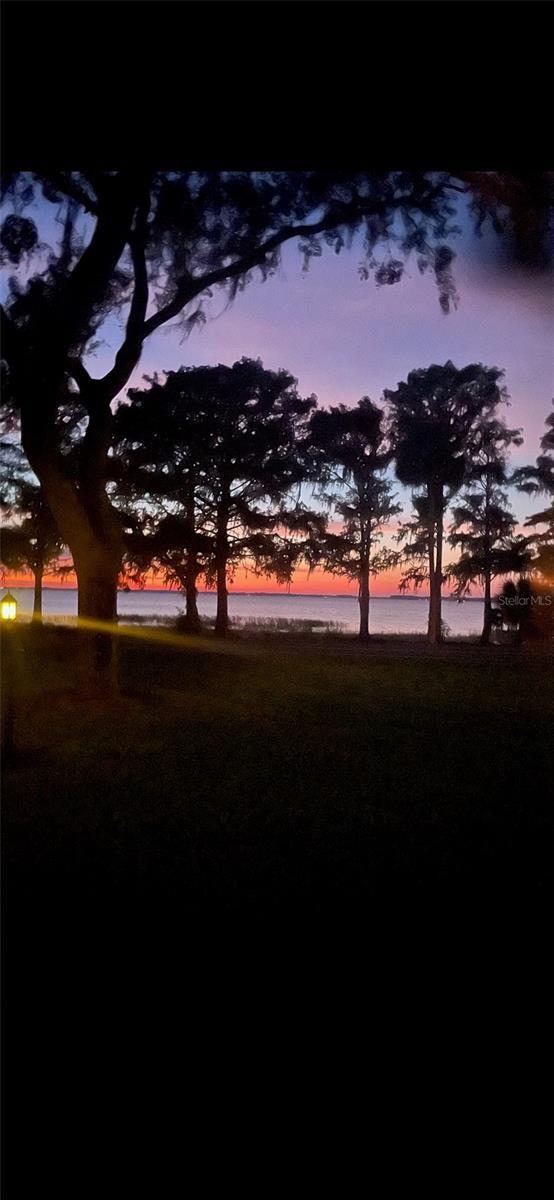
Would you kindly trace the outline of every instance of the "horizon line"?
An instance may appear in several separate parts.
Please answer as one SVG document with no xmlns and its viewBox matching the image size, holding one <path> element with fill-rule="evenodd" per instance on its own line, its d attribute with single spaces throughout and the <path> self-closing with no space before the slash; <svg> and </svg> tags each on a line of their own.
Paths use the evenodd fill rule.
<svg viewBox="0 0 554 1200">
<path fill-rule="evenodd" d="M 228 596 L 259 596 L 289 598 L 326 599 L 349 599 L 358 600 L 357 593 L 336 593 L 247 591 L 229 591 Z M 125 595 L 144 594 L 164 594 L 179 597 L 184 595 L 179 589 L 159 588 L 136 588 L 118 588 L 116 593 Z M 429 593 L 372 593 L 370 599 L 430 600 Z M 482 596 L 466 596 L 461 598 L 453 595 L 443 594 L 442 599 L 446 601 L 453 600 L 459 603 L 484 600 Z M 78 587 L 61 585 L 45 584 L 42 591 L 49 591 L 78 592 Z M 12 584 L 8 585 L 17 590 L 25 590 L 34 591 L 32 584 Z M 217 590 L 198 590 L 198 595 L 212 596 L 217 597 Z"/>
</svg>

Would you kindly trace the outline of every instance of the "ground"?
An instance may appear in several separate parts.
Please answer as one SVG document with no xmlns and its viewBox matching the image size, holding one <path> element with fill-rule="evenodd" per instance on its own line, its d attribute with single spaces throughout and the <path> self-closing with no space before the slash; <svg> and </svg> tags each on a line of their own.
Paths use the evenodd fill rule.
<svg viewBox="0 0 554 1200">
<path fill-rule="evenodd" d="M 364 1054 L 358 1029 L 395 1030 L 393 1054 L 423 1055 L 419 1044 L 447 1034 L 444 1051 L 462 1074 L 487 1060 L 505 1119 L 521 1126 L 522 1114 L 507 1103 L 515 1081 L 529 1092 L 549 974 L 542 948 L 551 933 L 552 655 L 528 650 L 462 645 L 431 650 L 422 643 L 380 640 L 365 648 L 346 638 L 237 640 L 218 650 L 215 643 L 128 632 L 119 639 L 120 697 L 96 699 L 76 687 L 73 631 L 20 629 L 16 659 L 16 758 L 4 770 L 4 881 L 9 946 L 20 972 L 13 1002 L 24 1011 L 48 974 L 71 972 L 71 992 L 94 989 L 97 975 L 130 982 L 142 994 L 144 961 L 166 996 L 175 996 L 178 964 L 188 963 L 187 1012 L 216 1014 L 211 1036 L 228 1017 L 239 979 L 256 1009 L 284 994 L 287 1014 L 294 994 L 302 1010 L 308 990 L 316 1017 L 339 979 L 341 1023 L 357 1028 L 356 1054 Z M 539 1130 L 542 1109 L 529 1100 L 526 1113 Z M 526 1042 L 513 1030 L 526 1020 Z"/>
<path fill-rule="evenodd" d="M 390 847 L 398 868 L 421 874 L 425 863 L 438 871 L 462 867 L 464 848 L 471 842 L 473 855 L 486 860 L 498 840 L 532 836 L 550 821 L 549 782 L 551 777 L 552 657 L 537 653 L 462 645 L 430 651 L 423 643 L 378 641 L 367 649 L 345 639 L 236 642 L 216 651 L 213 641 L 175 643 L 165 635 L 128 634 L 120 639 L 118 664 L 123 694 L 115 700 L 99 700 L 75 688 L 74 633 L 63 629 L 42 634 L 18 629 L 16 738 L 18 757 L 6 774 L 4 816 L 8 858 L 17 874 L 79 871 L 80 882 L 142 883 L 174 889 L 186 905 L 240 905 L 249 894 L 277 906 L 308 892 L 311 900 L 319 877 L 322 898 L 329 887 L 370 890 Z"/>
</svg>

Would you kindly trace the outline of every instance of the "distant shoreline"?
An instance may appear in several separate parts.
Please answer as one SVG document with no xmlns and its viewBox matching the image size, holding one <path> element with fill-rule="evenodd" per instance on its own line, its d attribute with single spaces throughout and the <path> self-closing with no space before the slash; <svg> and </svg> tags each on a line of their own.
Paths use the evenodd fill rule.
<svg viewBox="0 0 554 1200">
<path fill-rule="evenodd" d="M 308 599 L 353 600 L 357 601 L 358 597 L 355 593 L 318 593 L 276 592 L 256 591 L 252 592 L 242 591 L 229 591 L 228 596 Z M 131 588 L 133 589 L 118 589 L 118 595 L 158 595 L 181 596 L 182 592 L 178 589 Z M 372 600 L 428 601 L 430 597 L 426 594 L 412 595 L 396 594 L 373 595 Z M 442 598 L 443 602 L 463 603 L 472 602 L 483 602 L 483 597 L 477 596 L 464 597 L 461 601 L 454 597 L 444 595 Z M 43 591 L 70 593 L 77 593 L 78 589 L 74 587 L 62 587 L 50 584 L 43 584 Z M 11 589 L 33 591 L 32 585 L 16 584 L 10 584 Z M 215 590 L 199 590 L 197 595 L 216 596 Z"/>
</svg>

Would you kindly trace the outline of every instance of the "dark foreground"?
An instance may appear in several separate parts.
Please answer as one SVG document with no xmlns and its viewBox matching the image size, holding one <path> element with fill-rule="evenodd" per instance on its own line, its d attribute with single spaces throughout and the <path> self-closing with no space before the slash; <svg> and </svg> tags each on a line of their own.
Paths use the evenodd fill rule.
<svg viewBox="0 0 554 1200">
<path fill-rule="evenodd" d="M 455 1175 L 473 1177 L 480 1157 L 480 1184 L 499 1192 L 505 1181 L 520 1179 L 529 1195 L 543 1186 L 551 1110 L 552 760 L 552 656 L 461 646 L 432 655 L 391 647 L 293 641 L 273 646 L 236 643 L 219 653 L 208 644 L 175 646 L 136 635 L 120 639 L 121 698 L 102 702 L 76 690 L 73 632 L 20 630 L 17 660 L 17 760 L 4 770 L 4 977 L 8 1158 L 31 1140 L 47 1180 L 59 1161 L 59 1137 L 77 1147 L 93 1119 L 109 1132 L 120 1108 L 138 1103 L 135 1128 L 139 1141 L 143 1090 L 167 1112 L 166 1072 L 176 1073 L 186 1146 L 245 1136 L 258 1143 L 282 1122 L 329 1121 L 334 1139 L 343 1120 L 362 1142 L 382 1124 L 403 1143 L 413 1136 L 414 1178 L 432 1179 L 444 1154 Z M 88 1096 L 99 1086 L 102 1111 L 88 1112 Z M 239 1083 L 249 1094 L 248 1110 L 236 1106 Z M 51 1103 L 52 1080 L 61 1086 L 62 1102 Z"/>
</svg>

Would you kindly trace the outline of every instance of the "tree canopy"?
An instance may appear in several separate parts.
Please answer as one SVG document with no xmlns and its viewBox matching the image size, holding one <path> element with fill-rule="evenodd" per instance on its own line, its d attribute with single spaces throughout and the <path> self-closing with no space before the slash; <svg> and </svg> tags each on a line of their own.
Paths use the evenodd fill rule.
<svg viewBox="0 0 554 1200">
<path fill-rule="evenodd" d="M 514 539 L 516 517 L 508 506 L 507 485 L 509 481 L 508 458 L 510 447 L 522 445 L 523 439 L 521 430 L 508 428 L 504 421 L 495 416 L 487 415 L 478 420 L 468 441 L 464 491 L 459 502 L 453 507 L 453 520 L 448 540 L 451 545 L 461 551 L 458 561 L 447 568 L 446 574 L 455 583 L 455 594 L 460 597 L 468 593 L 472 583 L 478 580 L 485 588 L 485 606 L 482 642 L 489 643 L 492 624 L 491 584 L 494 578 L 523 571 L 530 557 L 524 538 Z"/>
<path fill-rule="evenodd" d="M 468 451 L 477 422 L 494 413 L 498 404 L 508 398 L 502 382 L 503 371 L 476 363 L 459 369 L 449 360 L 443 365 L 433 365 L 410 372 L 406 380 L 398 384 L 396 390 L 386 389 L 384 394 L 389 406 L 390 418 L 390 434 L 393 442 L 397 478 L 403 483 L 414 488 L 414 518 L 401 526 L 399 538 L 405 541 L 405 557 L 409 565 L 403 579 L 403 586 L 419 586 L 427 577 L 430 587 L 429 636 L 432 641 L 441 640 L 441 594 L 444 578 L 442 561 L 445 511 L 450 499 L 460 488 L 466 475 Z"/>
<path fill-rule="evenodd" d="M 529 536 L 528 540 L 534 551 L 533 567 L 551 584 L 554 580 L 554 411 L 546 419 L 547 430 L 541 439 L 541 453 L 537 458 L 535 466 L 526 466 L 515 473 L 514 481 L 520 489 L 530 495 L 542 495 L 549 496 L 551 501 L 546 508 L 531 515 L 525 523 L 528 528 L 535 528 L 535 533 Z"/>
<path fill-rule="evenodd" d="M 298 499 L 287 507 L 284 499 L 306 475 L 308 420 L 316 399 L 299 397 L 296 380 L 286 370 L 270 371 L 259 361 L 244 358 L 231 366 L 189 367 L 149 381 L 148 389 L 130 391 L 131 404 L 120 406 L 115 419 L 116 473 L 123 480 L 122 496 L 130 495 L 158 515 L 154 534 L 142 541 L 143 554 L 148 547 L 187 591 L 187 609 L 194 605 L 193 593 L 199 575 L 218 583 L 218 633 L 227 631 L 227 578 L 237 563 L 247 563 L 253 571 L 275 574 L 281 581 L 289 577 L 301 545 L 286 533 L 290 526 L 295 531 L 312 519 Z M 198 625 L 195 612 L 190 614 L 193 625 Z"/>
</svg>

